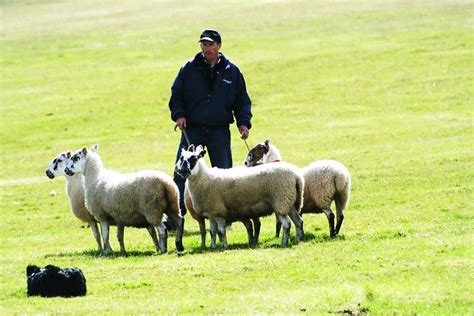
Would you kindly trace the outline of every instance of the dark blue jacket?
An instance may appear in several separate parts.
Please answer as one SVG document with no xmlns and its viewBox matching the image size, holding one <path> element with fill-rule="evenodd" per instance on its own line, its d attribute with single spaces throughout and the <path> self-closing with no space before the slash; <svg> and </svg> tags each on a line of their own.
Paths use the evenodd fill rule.
<svg viewBox="0 0 474 316">
<path fill-rule="evenodd" d="M 191 60 L 185 63 L 180 70 L 172 86 L 171 90 L 172 94 L 169 103 L 169 107 L 171 111 L 171 118 L 175 121 L 180 117 L 185 117 L 188 125 L 192 126 L 225 127 L 234 122 L 234 115 L 238 126 L 244 125 L 251 129 L 251 101 L 247 92 L 245 81 L 238 67 L 232 63 L 222 54 L 220 54 L 220 62 L 214 67 L 218 67 L 215 79 L 211 88 L 208 83 L 208 70 L 201 53 L 199 53 Z"/>
</svg>

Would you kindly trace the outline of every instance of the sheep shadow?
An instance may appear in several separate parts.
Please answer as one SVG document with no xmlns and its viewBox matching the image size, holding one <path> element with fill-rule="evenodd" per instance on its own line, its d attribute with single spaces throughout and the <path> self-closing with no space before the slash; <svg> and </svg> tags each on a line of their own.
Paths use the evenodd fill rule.
<svg viewBox="0 0 474 316">
<path fill-rule="evenodd" d="M 259 244 L 253 246 L 249 246 L 247 242 L 233 243 L 228 245 L 228 249 L 226 250 L 222 247 L 222 244 L 218 243 L 216 249 L 211 249 L 208 244 L 205 248 L 201 248 L 200 245 L 193 247 L 187 248 L 186 254 L 189 255 L 201 254 L 210 253 L 216 253 L 226 251 L 239 250 L 271 249 L 287 249 L 302 243 L 311 242 L 311 243 L 330 242 L 336 240 L 342 240 L 346 239 L 342 236 L 337 236 L 333 238 L 326 234 L 320 235 L 316 235 L 312 233 L 305 232 L 302 241 L 297 242 L 294 235 L 290 236 L 289 243 L 287 247 L 282 247 L 280 243 L 281 241 L 281 236 L 277 237 L 273 236 L 261 238 Z"/>
<path fill-rule="evenodd" d="M 332 238 L 329 234 L 315 235 L 311 233 L 305 233 L 305 242 L 318 243 L 333 242 L 337 241 L 341 241 L 345 240 L 345 236 L 343 235 L 337 235 L 333 237 Z"/>
<path fill-rule="evenodd" d="M 289 243 L 288 247 L 281 247 L 279 241 L 281 240 L 281 236 L 279 237 L 274 236 L 261 241 L 258 247 L 261 248 L 266 248 L 283 249 L 298 245 L 298 244 L 311 243 L 319 243 L 332 242 L 341 240 L 345 240 L 345 235 L 338 235 L 334 237 L 330 237 L 329 234 L 315 234 L 311 232 L 305 232 L 302 239 L 298 242 L 296 241 L 295 236 L 290 236 Z"/>
<path fill-rule="evenodd" d="M 114 251 L 110 254 L 106 256 L 107 255 L 102 255 L 99 251 L 95 250 L 83 250 L 85 251 L 73 252 L 64 252 L 53 254 L 47 254 L 43 257 L 47 259 L 50 258 L 55 258 L 78 257 L 89 257 L 94 258 L 115 259 L 129 257 L 148 257 L 152 256 L 161 255 L 154 250 L 130 250 L 132 251 L 127 250 L 127 254 L 123 255 L 118 251 Z M 173 251 L 168 251 L 171 252 Z"/>
<path fill-rule="evenodd" d="M 242 243 L 233 243 L 228 245 L 228 249 L 226 250 L 223 248 L 222 244 L 218 243 L 217 242 L 217 247 L 213 249 L 208 245 L 207 244 L 205 248 L 203 248 L 202 249 L 200 245 L 193 247 L 188 247 L 186 251 L 187 254 L 192 255 L 198 254 L 213 253 L 217 253 L 227 251 L 236 250 L 250 250 L 254 249 L 258 247 L 253 246 L 249 246 L 249 244 L 245 242 L 240 242 Z"/>
</svg>

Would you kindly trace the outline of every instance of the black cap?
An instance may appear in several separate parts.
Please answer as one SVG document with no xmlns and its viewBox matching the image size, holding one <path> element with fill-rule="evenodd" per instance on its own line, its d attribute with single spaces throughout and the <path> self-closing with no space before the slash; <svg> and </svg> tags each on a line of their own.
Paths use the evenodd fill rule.
<svg viewBox="0 0 474 316">
<path fill-rule="evenodd" d="M 221 43 L 221 37 L 219 33 L 217 31 L 213 30 L 204 30 L 200 37 L 200 38 L 199 42 L 206 41 Z"/>
</svg>

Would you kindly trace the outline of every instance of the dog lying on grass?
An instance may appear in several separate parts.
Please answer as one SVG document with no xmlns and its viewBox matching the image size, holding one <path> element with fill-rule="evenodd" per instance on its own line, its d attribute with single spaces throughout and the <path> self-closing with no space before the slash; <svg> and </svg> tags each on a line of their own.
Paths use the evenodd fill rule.
<svg viewBox="0 0 474 316">
<path fill-rule="evenodd" d="M 27 292 L 28 296 L 33 296 L 52 297 L 59 296 L 63 297 L 82 296 L 86 294 L 86 280 L 81 270 L 77 268 L 66 268 L 62 269 L 53 265 L 48 265 L 43 268 L 41 268 L 35 265 L 28 265 L 26 272 L 27 276 L 27 285 L 28 289 Z"/>
</svg>

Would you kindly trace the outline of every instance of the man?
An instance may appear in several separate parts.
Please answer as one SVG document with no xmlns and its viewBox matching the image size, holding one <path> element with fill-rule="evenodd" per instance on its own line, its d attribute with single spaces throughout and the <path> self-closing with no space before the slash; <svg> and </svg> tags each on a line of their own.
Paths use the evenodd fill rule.
<svg viewBox="0 0 474 316">
<path fill-rule="evenodd" d="M 204 30 L 199 39 L 201 51 L 191 60 L 185 63 L 181 68 L 172 86 L 169 104 L 172 119 L 181 130 L 185 129 L 191 144 L 205 146 L 209 155 L 212 167 L 232 168 L 231 139 L 229 125 L 233 123 L 235 118 L 242 139 L 247 140 L 251 126 L 251 101 L 247 92 L 244 78 L 238 67 L 228 60 L 220 51 L 222 43 L 220 34 L 214 30 Z M 185 180 L 175 173 L 174 180 L 178 186 L 180 193 L 180 206 L 183 217 L 186 213 L 184 202 L 184 194 Z M 186 139 L 182 134 L 177 154 L 176 160 L 178 160 L 182 149 L 188 147 Z"/>
</svg>

